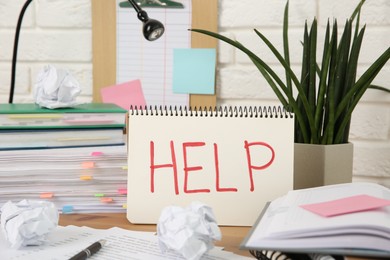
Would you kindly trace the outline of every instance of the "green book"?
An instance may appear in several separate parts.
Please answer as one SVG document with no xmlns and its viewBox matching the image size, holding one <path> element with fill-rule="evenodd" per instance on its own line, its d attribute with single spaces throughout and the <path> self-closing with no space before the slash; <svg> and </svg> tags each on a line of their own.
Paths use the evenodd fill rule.
<svg viewBox="0 0 390 260">
<path fill-rule="evenodd" d="M 0 129 L 37 129 L 60 128 L 84 128 L 121 127 L 125 127 L 126 123 L 126 110 L 114 104 L 106 103 L 87 103 L 76 106 L 72 108 L 65 108 L 51 109 L 40 107 L 39 105 L 31 103 L 22 103 L 18 104 L 0 104 Z"/>
</svg>

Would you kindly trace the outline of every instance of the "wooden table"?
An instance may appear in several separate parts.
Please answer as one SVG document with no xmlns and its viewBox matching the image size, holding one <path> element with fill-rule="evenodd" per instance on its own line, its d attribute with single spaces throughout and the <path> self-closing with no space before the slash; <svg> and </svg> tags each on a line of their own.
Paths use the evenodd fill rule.
<svg viewBox="0 0 390 260">
<path fill-rule="evenodd" d="M 141 231 L 156 231 L 156 225 L 147 225 L 133 224 L 128 221 L 125 213 L 113 213 L 105 214 L 101 213 L 95 214 L 61 214 L 60 216 L 59 225 L 64 226 L 68 225 L 83 226 L 87 226 L 92 228 L 103 229 L 107 229 L 113 227 L 118 227 L 123 228 L 128 230 Z M 241 255 L 247 256 L 251 256 L 249 252 L 244 250 L 239 249 L 240 244 L 249 231 L 251 227 L 229 227 L 220 227 L 222 234 L 222 240 L 215 243 L 216 246 L 224 247 L 226 251 L 229 251 Z"/>
</svg>

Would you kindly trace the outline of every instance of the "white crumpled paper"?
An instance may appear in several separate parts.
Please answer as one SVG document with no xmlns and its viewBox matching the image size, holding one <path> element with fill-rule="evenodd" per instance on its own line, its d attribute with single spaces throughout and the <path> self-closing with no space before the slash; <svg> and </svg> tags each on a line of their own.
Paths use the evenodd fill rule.
<svg viewBox="0 0 390 260">
<path fill-rule="evenodd" d="M 23 246 L 36 245 L 40 245 L 44 243 L 48 234 L 57 227 L 59 216 L 58 211 L 53 203 L 45 201 L 33 201 L 23 200 L 16 204 L 9 201 L 2 206 L 1 211 L 1 229 L 6 239 L 10 244 L 12 248 L 19 248 Z"/>
<path fill-rule="evenodd" d="M 183 208 L 175 206 L 166 207 L 162 212 L 157 225 L 157 231 L 160 248 L 164 253 L 170 249 L 179 253 L 188 260 L 199 260 L 206 252 L 214 247 L 213 241 L 221 239 L 221 233 L 216 221 L 212 208 L 200 202 L 194 202 L 186 208 Z"/>
<path fill-rule="evenodd" d="M 35 103 L 43 107 L 52 109 L 66 107 L 72 107 L 81 104 L 75 100 L 77 96 L 81 93 L 81 88 L 79 82 L 66 70 L 62 69 L 58 69 L 51 65 L 47 65 L 38 73 L 37 77 L 33 92 Z"/>
</svg>

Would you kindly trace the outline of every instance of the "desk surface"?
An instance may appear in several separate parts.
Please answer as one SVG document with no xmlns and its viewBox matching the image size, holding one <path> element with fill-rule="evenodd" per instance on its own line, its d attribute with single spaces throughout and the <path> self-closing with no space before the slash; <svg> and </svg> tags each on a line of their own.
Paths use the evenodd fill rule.
<svg viewBox="0 0 390 260">
<path fill-rule="evenodd" d="M 107 229 L 113 227 L 118 227 L 130 230 L 141 231 L 156 231 L 156 225 L 145 225 L 133 224 L 128 221 L 125 213 L 109 213 L 111 214 L 103 213 L 97 213 L 95 214 L 72 214 L 60 215 L 59 225 L 64 226 L 68 225 L 83 226 L 87 226 L 92 228 L 103 229 Z M 250 230 L 250 227 L 226 227 L 220 227 L 222 234 L 222 240 L 215 243 L 216 246 L 224 247 L 226 251 L 229 251 L 241 255 L 247 256 L 251 256 L 249 252 L 244 250 L 240 250 L 239 247 L 244 238 Z M 364 258 L 348 257 L 347 256 L 346 260 L 364 260 Z"/>
<path fill-rule="evenodd" d="M 103 229 L 107 229 L 113 227 L 118 227 L 130 230 L 141 231 L 156 231 L 156 225 L 147 225 L 133 224 L 128 221 L 126 217 L 125 213 L 114 213 L 106 214 L 100 213 L 98 214 L 72 214 L 60 215 L 59 225 L 64 226 L 69 225 L 82 226 L 86 226 L 94 228 Z M 229 251 L 241 255 L 247 256 L 251 256 L 249 252 L 239 249 L 240 244 L 249 231 L 251 227 L 221 227 L 222 236 L 222 240 L 215 243 L 216 246 L 220 246 L 224 247 L 226 251 Z"/>
</svg>

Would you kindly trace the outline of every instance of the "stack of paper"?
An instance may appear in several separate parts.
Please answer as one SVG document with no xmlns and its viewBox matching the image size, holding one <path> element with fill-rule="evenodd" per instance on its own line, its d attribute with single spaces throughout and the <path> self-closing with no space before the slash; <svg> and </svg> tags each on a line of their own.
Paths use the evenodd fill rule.
<svg viewBox="0 0 390 260">
<path fill-rule="evenodd" d="M 0 206 L 9 200 L 16 202 L 24 199 L 37 200 L 49 200 L 55 203 L 59 210 L 64 213 L 83 212 L 125 212 L 127 186 L 127 151 L 124 132 L 126 124 L 126 115 L 127 111 L 113 104 L 97 103 L 87 103 L 71 108 L 47 109 L 34 104 L 0 104 Z"/>
<path fill-rule="evenodd" d="M 0 152 L 0 207 L 9 200 L 16 202 L 25 199 L 49 200 L 56 204 L 59 210 L 64 213 L 97 212 L 125 212 L 127 189 L 127 149 L 125 145 L 104 146 L 52 149 L 25 149 Z"/>
<path fill-rule="evenodd" d="M 390 257 L 390 189 L 377 184 L 369 183 L 349 183 L 299 190 L 291 191 L 285 196 L 271 202 L 269 206 L 265 209 L 249 235 L 242 244 L 242 248 L 257 250 L 267 250 L 288 252 L 351 255 L 370 257 Z"/>
</svg>

